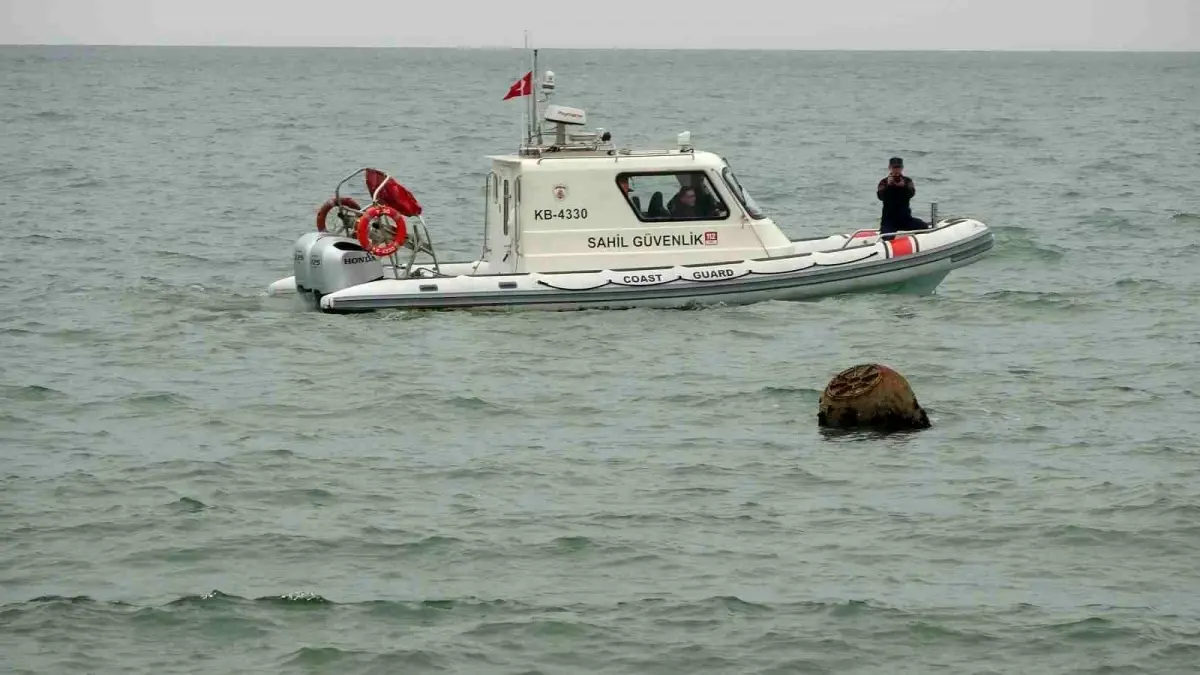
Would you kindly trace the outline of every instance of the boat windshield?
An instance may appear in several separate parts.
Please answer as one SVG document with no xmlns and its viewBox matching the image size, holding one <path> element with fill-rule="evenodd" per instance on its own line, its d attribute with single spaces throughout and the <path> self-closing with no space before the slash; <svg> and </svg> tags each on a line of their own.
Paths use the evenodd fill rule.
<svg viewBox="0 0 1200 675">
<path fill-rule="evenodd" d="M 727 166 L 723 171 L 722 175 L 726 183 L 750 216 L 752 218 L 757 219 L 764 218 L 765 214 L 749 193 L 746 192 L 733 173 L 731 168 Z"/>
</svg>

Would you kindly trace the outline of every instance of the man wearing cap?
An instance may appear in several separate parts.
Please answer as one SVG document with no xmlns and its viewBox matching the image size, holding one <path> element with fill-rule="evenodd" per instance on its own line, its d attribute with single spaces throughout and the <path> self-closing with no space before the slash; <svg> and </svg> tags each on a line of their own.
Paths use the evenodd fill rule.
<svg viewBox="0 0 1200 675">
<path fill-rule="evenodd" d="M 903 159 L 894 156 L 889 162 L 889 175 L 879 182 L 877 188 L 877 197 L 883 204 L 880 226 L 880 235 L 904 230 L 923 229 L 928 227 L 924 222 L 912 216 L 910 201 L 915 194 L 915 187 L 911 178 L 903 175 Z"/>
</svg>

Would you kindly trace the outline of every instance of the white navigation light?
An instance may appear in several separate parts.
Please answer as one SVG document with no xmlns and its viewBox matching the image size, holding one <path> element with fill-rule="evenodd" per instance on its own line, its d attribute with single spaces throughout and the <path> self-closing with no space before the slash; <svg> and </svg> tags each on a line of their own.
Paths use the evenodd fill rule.
<svg viewBox="0 0 1200 675">
<path fill-rule="evenodd" d="M 544 75 L 542 86 L 543 89 L 551 90 L 555 89 L 555 76 L 553 71 L 547 70 Z"/>
<path fill-rule="evenodd" d="M 681 151 L 690 149 L 691 145 L 691 135 L 690 131 L 685 131 L 678 134 L 677 139 L 677 143 Z"/>
<path fill-rule="evenodd" d="M 545 120 L 563 124 L 578 125 L 582 125 L 586 123 L 586 114 L 584 110 L 560 105 L 552 105 L 547 107 L 545 114 Z"/>
</svg>

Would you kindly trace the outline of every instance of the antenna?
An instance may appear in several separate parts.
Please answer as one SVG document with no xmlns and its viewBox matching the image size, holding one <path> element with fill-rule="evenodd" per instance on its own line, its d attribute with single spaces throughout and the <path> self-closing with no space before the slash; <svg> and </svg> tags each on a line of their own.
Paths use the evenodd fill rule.
<svg viewBox="0 0 1200 675">
<path fill-rule="evenodd" d="M 531 144 L 534 140 L 534 132 L 536 129 L 536 141 L 538 146 L 542 144 L 541 122 L 538 116 L 538 94 L 541 88 L 538 79 L 537 63 L 538 51 L 535 47 L 532 53 L 531 84 L 530 100 L 531 114 L 531 133 L 530 138 Z"/>
<path fill-rule="evenodd" d="M 527 105 L 522 108 L 522 125 L 524 128 L 521 134 L 521 139 L 518 144 L 518 154 L 520 154 L 528 144 L 528 140 L 533 121 L 529 114 L 529 106 Z M 529 48 L 529 30 L 524 30 L 524 47 L 527 52 Z"/>
</svg>

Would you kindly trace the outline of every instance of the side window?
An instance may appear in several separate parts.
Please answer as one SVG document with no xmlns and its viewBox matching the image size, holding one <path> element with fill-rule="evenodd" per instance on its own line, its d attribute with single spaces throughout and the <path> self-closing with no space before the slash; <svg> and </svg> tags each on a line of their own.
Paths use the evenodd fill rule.
<svg viewBox="0 0 1200 675">
<path fill-rule="evenodd" d="M 506 178 L 503 182 L 503 232 L 506 236 L 509 232 L 509 224 L 510 220 L 509 216 L 510 200 L 510 187 L 509 182 Z"/>
<path fill-rule="evenodd" d="M 519 175 L 513 182 L 513 205 L 514 205 L 512 218 L 514 227 L 519 229 L 521 196 L 521 178 Z"/>
<path fill-rule="evenodd" d="M 492 203 L 495 204 L 499 202 L 499 185 L 500 181 L 498 176 L 493 172 L 489 173 Z"/>
<path fill-rule="evenodd" d="M 700 171 L 680 172 L 622 173 L 617 176 L 616 182 L 637 217 L 643 222 L 662 221 L 723 220 L 729 217 L 729 209 L 706 174 Z"/>
<path fill-rule="evenodd" d="M 487 229 L 486 226 L 489 222 L 491 209 L 489 201 L 492 197 L 494 187 L 495 177 L 495 173 L 489 173 L 486 178 L 485 183 L 484 196 L 485 200 L 484 211 L 485 237 Z"/>
<path fill-rule="evenodd" d="M 722 173 L 724 179 L 736 198 L 741 202 L 750 217 L 756 219 L 764 218 L 765 214 L 757 203 L 743 187 L 740 182 L 733 173 L 731 168 L 727 166 Z"/>
</svg>

